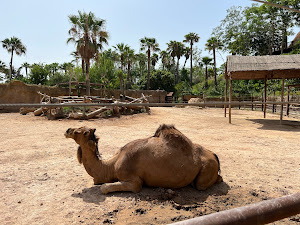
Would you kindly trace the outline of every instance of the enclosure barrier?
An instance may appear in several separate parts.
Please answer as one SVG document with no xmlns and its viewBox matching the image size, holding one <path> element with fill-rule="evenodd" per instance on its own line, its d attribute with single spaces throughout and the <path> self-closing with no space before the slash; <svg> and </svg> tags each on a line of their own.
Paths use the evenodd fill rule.
<svg viewBox="0 0 300 225">
<path fill-rule="evenodd" d="M 241 102 L 237 101 L 232 101 L 234 102 L 216 102 L 194 103 L 120 103 L 122 102 L 114 103 L 58 103 L 46 104 L 36 103 L 30 104 L 26 103 L 22 103 L 16 104 L 18 103 L 10 104 L 0 104 L 0 108 L 13 107 L 42 107 L 46 108 L 65 107 L 84 107 L 105 106 L 143 106 L 155 107 L 174 106 L 197 106 L 201 107 L 210 106 L 230 106 L 228 105 L 235 106 L 256 105 L 277 104 L 275 105 L 296 104 L 300 104 L 300 102 L 275 102 L 271 101 L 263 102 L 259 102 L 245 101 Z"/>
<path fill-rule="evenodd" d="M 199 217 L 175 223 L 172 224 L 176 225 L 227 225 L 260 225 L 269 223 L 289 217 L 300 213 L 300 191 L 298 193 L 274 199 L 268 200 L 242 207 L 232 209 Z"/>
</svg>

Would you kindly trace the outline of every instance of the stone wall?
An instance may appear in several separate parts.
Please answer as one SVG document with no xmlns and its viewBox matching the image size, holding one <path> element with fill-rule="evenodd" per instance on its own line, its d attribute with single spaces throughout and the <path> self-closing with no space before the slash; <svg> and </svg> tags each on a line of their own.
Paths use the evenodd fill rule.
<svg viewBox="0 0 300 225">
<path fill-rule="evenodd" d="M 53 97 L 62 96 L 69 96 L 69 88 L 54 87 L 38 85 L 31 85 L 25 84 L 20 81 L 13 81 L 9 83 L 0 84 L 0 104 L 25 103 L 40 103 L 40 95 L 36 93 L 39 91 Z M 143 92 L 146 95 L 152 95 L 148 100 L 152 103 L 164 103 L 167 92 L 159 90 L 155 91 L 151 90 L 126 90 L 125 94 L 132 97 L 137 98 L 141 97 Z M 91 89 L 91 96 L 109 97 L 109 98 L 113 96 L 118 99 L 121 92 L 120 90 L 111 90 L 95 89 Z M 11 111 L 17 111 L 20 109 L 7 109 L 0 108 L 0 112 Z M 73 95 L 77 95 L 77 89 L 72 89 Z M 82 94 L 86 92 L 84 89 L 79 90 Z"/>
</svg>

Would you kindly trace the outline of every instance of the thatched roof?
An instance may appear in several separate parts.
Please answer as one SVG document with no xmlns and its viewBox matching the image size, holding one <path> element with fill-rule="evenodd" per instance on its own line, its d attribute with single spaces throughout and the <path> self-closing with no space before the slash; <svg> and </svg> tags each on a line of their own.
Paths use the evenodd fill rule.
<svg viewBox="0 0 300 225">
<path fill-rule="evenodd" d="M 267 76 L 267 79 L 295 78 L 300 78 L 300 53 L 295 55 L 283 55 L 261 56 L 227 56 L 227 72 L 228 76 L 235 80 L 242 79 L 248 80 L 249 79 L 263 79 Z"/>
</svg>

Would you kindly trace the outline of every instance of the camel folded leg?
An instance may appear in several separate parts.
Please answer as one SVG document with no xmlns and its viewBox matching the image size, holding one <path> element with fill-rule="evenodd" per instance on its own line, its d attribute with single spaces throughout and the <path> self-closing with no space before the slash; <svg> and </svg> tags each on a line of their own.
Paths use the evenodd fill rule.
<svg viewBox="0 0 300 225">
<path fill-rule="evenodd" d="M 111 192 L 126 191 L 131 191 L 136 193 L 140 191 L 142 188 L 142 181 L 140 180 L 136 180 L 134 181 L 122 181 L 111 183 L 106 183 L 102 185 L 101 186 L 101 191 L 103 194 L 107 194 Z"/>
</svg>

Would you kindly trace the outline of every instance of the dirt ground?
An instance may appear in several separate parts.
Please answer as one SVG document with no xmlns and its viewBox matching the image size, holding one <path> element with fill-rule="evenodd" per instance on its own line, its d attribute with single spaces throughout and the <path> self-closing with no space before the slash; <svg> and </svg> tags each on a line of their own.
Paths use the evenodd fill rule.
<svg viewBox="0 0 300 225">
<path fill-rule="evenodd" d="M 223 109 L 175 108 L 167 108 L 151 108 L 151 114 L 138 114 L 105 119 L 96 119 L 88 121 L 62 120 L 50 121 L 43 117 L 35 117 L 31 114 L 23 116 L 17 113 L 0 114 L 0 224 L 159 224 L 166 224 L 216 212 L 298 192 L 300 191 L 300 120 L 285 118 L 283 125 L 279 125 L 279 115 L 267 114 L 267 119 L 263 119 L 263 113 L 257 111 L 233 110 L 232 124 L 228 124 L 228 118 L 224 118 Z M 202 145 L 213 151 L 219 156 L 224 182 L 213 186 L 208 191 L 198 191 L 190 187 L 172 190 L 168 189 L 144 187 L 140 193 L 113 193 L 106 195 L 101 194 L 99 186 L 94 186 L 92 179 L 78 162 L 76 156 L 77 144 L 71 139 L 65 139 L 64 132 L 70 127 L 79 127 L 83 125 L 97 129 L 96 134 L 99 138 L 99 149 L 103 158 L 109 158 L 121 147 L 130 141 L 140 138 L 145 138 L 153 135 L 158 126 L 163 123 L 172 124 L 194 142 Z M 300 224 L 300 214 L 275 223 L 273 224 Z"/>
</svg>

